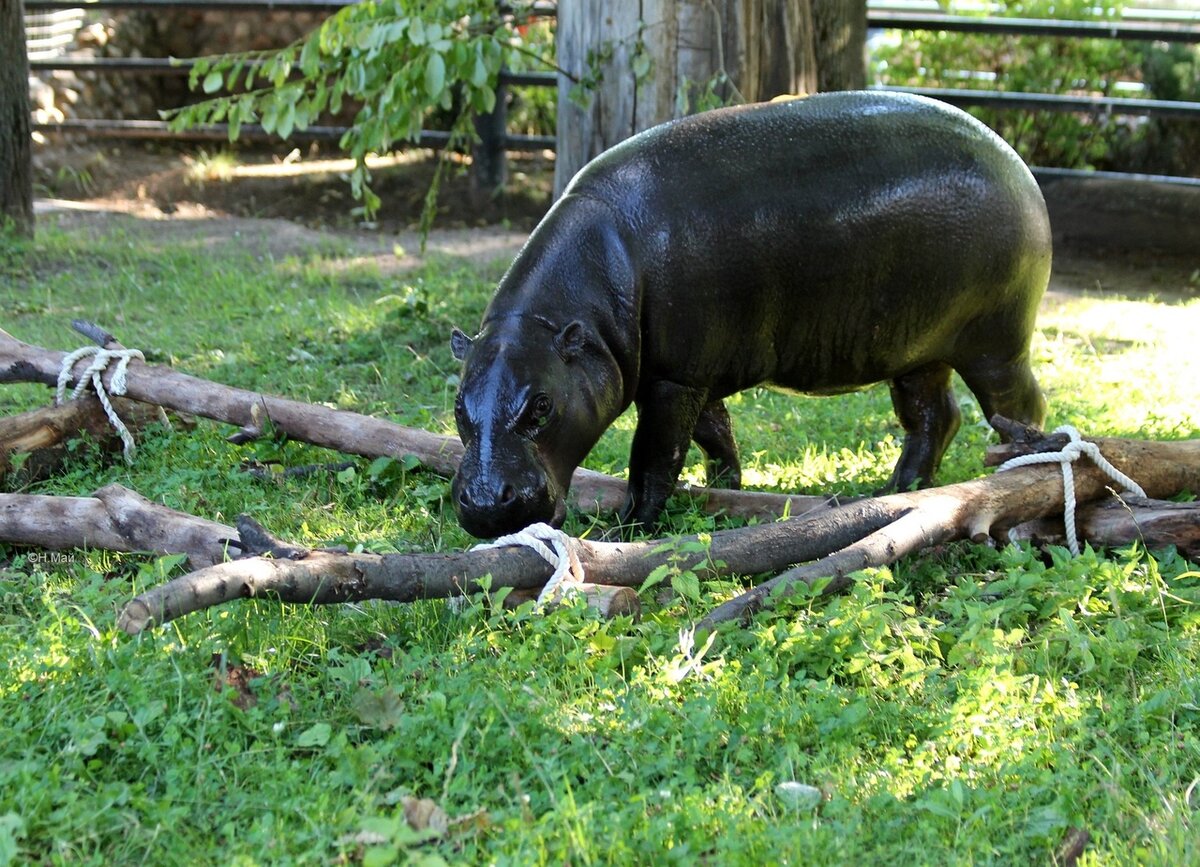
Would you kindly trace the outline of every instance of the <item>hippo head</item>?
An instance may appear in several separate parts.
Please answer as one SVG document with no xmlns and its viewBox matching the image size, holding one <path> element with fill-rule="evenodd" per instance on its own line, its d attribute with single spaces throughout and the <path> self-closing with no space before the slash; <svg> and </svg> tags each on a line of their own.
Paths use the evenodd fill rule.
<svg viewBox="0 0 1200 867">
<path fill-rule="evenodd" d="M 596 335 L 578 319 L 559 325 L 539 315 L 525 314 L 489 320 L 474 340 L 455 328 L 451 342 L 455 357 L 465 362 L 455 408 L 456 424 L 466 452 L 452 483 L 453 504 L 462 527 L 477 537 L 488 538 L 516 531 L 538 521 L 561 525 L 572 473 L 621 409 L 621 375 Z"/>
</svg>

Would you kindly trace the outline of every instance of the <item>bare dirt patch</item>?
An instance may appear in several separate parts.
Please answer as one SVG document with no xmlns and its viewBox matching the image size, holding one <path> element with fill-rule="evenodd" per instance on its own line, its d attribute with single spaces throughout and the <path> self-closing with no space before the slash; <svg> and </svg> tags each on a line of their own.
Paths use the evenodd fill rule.
<svg viewBox="0 0 1200 867">
<path fill-rule="evenodd" d="M 424 261 L 418 222 L 437 165 L 434 153 L 419 150 L 374 170 L 374 188 L 384 200 L 379 214 L 369 223 L 356 214 L 346 175 L 350 164 L 313 151 L 282 157 L 262 152 L 210 153 L 157 146 L 119 145 L 100 149 L 69 145 L 42 149 L 37 155 L 38 213 L 66 228 L 83 231 L 111 228 L 115 220 L 130 235 L 144 240 L 209 245 L 237 243 L 255 253 L 280 258 L 323 252 L 377 264 L 384 273 L 412 269 Z M 426 240 L 426 255 L 448 255 L 481 265 L 511 259 L 549 205 L 553 164 L 539 155 L 512 160 L 509 184 L 501 196 L 479 196 L 461 165 L 449 165 L 442 179 L 434 228 Z"/>
</svg>

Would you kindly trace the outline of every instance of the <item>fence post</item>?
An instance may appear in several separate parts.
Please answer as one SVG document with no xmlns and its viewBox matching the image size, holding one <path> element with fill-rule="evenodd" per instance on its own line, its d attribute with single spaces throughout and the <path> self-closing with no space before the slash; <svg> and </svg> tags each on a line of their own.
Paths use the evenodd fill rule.
<svg viewBox="0 0 1200 867">
<path fill-rule="evenodd" d="M 495 104 L 492 112 L 474 117 L 474 125 L 478 140 L 472 147 L 471 190 L 472 198 L 479 203 L 485 202 L 495 195 L 507 182 L 506 132 L 507 122 L 507 86 L 497 82 Z"/>
<path fill-rule="evenodd" d="M 10 220 L 18 234 L 32 236 L 34 231 L 31 122 L 29 95 L 29 67 L 25 37 L 22 0 L 0 0 L 0 229 Z"/>
</svg>

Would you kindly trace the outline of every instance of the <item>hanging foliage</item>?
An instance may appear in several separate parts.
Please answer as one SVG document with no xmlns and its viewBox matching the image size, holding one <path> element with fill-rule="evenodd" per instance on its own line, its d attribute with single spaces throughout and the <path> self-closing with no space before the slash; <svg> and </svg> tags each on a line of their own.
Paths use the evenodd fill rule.
<svg viewBox="0 0 1200 867">
<path fill-rule="evenodd" d="M 494 0 L 364 0 L 339 10 L 308 36 L 278 50 L 239 53 L 199 59 L 190 72 L 190 86 L 208 95 L 204 101 L 165 113 L 176 131 L 213 123 L 228 123 L 230 141 L 237 139 L 244 125 L 255 124 L 283 139 L 316 123 L 320 117 L 353 110 L 353 120 L 339 145 L 355 162 L 349 179 L 353 195 L 368 219 L 377 211 L 381 199 L 371 190 L 367 156 L 389 152 L 397 145 L 417 142 L 431 114 L 441 111 L 452 114 L 448 152 L 470 140 L 472 115 L 491 112 L 495 105 L 500 68 L 518 68 L 540 58 L 522 35 L 536 14 L 532 3 L 499 3 Z M 428 223 L 437 186 L 436 177 L 421 222 Z"/>
</svg>

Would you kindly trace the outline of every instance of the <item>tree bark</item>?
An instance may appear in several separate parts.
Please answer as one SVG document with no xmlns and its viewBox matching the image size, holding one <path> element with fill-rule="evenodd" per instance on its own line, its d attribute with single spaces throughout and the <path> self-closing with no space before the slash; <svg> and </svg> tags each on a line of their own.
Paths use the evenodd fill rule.
<svg viewBox="0 0 1200 867">
<path fill-rule="evenodd" d="M 715 98 L 726 103 L 759 102 L 786 94 L 808 94 L 820 90 L 864 86 L 866 0 L 616 0 L 610 3 L 559 0 L 556 38 L 557 64 L 567 74 L 560 74 L 555 183 L 556 197 L 580 168 L 602 151 L 655 124 L 695 112 Z M 578 82 L 595 82 L 581 104 Z"/>
<path fill-rule="evenodd" d="M 817 89 L 822 91 L 863 89 L 866 85 L 866 50 L 867 0 L 812 0 L 814 28 L 814 49 L 816 57 Z"/>
<path fill-rule="evenodd" d="M 267 420 L 280 432 L 295 440 L 367 457 L 414 455 L 426 468 L 448 476 L 455 472 L 463 451 L 459 440 L 367 416 L 225 386 L 159 366 L 133 361 L 128 367 L 127 396 L 136 400 L 242 427 L 234 441 L 248 441 L 260 435 Z M 706 512 L 755 517 L 805 514 L 838 503 L 836 498 L 715 489 L 683 485 L 677 493 L 693 498 Z M 0 329 L 0 382 L 55 383 L 65 354 L 20 342 Z M 575 508 L 589 513 L 617 511 L 623 504 L 626 482 L 591 470 L 577 469 L 574 475 L 569 499 Z M 77 372 L 88 362 L 80 360 Z"/>
<path fill-rule="evenodd" d="M 1200 502 L 1177 502 L 1147 499 L 1128 498 L 1118 501 L 1107 501 L 1087 504 L 1077 509 L 1076 526 L 1078 535 L 1086 539 L 1095 547 L 1117 547 L 1139 542 L 1148 550 L 1160 550 L 1172 545 L 1188 560 L 1200 560 Z M 1006 537 L 1012 541 L 1028 541 L 1037 545 L 1064 544 L 1065 532 L 1062 516 L 1056 516 L 1023 523 L 1011 528 Z"/>
<path fill-rule="evenodd" d="M 160 554 L 185 553 L 194 570 L 225 561 L 228 549 L 240 550 L 239 534 L 234 528 L 167 508 L 115 483 L 97 491 L 89 497 L 74 497 L 15 494 L 0 494 L 0 541 L 55 551 L 79 548 L 96 548 L 123 552 L 148 551 Z"/>
<path fill-rule="evenodd" d="M 20 0 L 0 0 L 0 231 L 7 223 L 21 236 L 32 237 L 34 230 L 32 168 L 31 119 L 29 96 L 29 66 L 25 40 L 23 4 Z"/>
<path fill-rule="evenodd" d="M 12 468 L 14 456 L 27 455 L 21 466 L 20 483 L 25 484 L 48 477 L 60 465 L 64 455 L 66 442 L 83 434 L 92 438 L 104 449 L 121 448 L 121 440 L 112 427 L 99 401 L 93 395 L 79 399 L 0 419 L 0 481 L 5 480 Z M 115 396 L 112 400 L 115 411 L 132 433 L 148 424 L 160 420 L 161 409 Z"/>
</svg>

